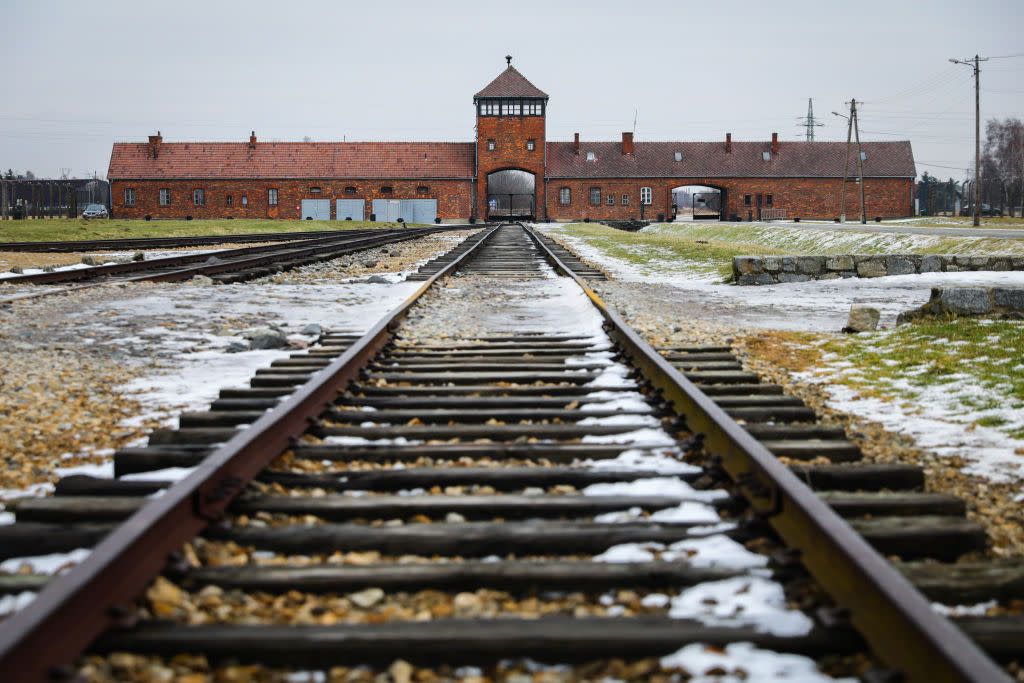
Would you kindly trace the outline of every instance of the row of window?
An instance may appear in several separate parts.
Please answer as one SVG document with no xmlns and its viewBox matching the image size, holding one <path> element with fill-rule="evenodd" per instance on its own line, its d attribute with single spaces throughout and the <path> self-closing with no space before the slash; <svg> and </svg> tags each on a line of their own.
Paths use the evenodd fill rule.
<svg viewBox="0 0 1024 683">
<path fill-rule="evenodd" d="M 526 142 L 526 151 L 534 151 L 536 148 L 536 143 L 535 139 L 528 139 Z M 487 139 L 487 151 L 494 151 L 496 146 L 495 139 Z"/>
<path fill-rule="evenodd" d="M 544 112 L 544 101 L 539 99 L 511 99 L 507 98 L 493 99 L 481 98 L 478 103 L 478 116 L 542 116 Z"/>
<path fill-rule="evenodd" d="M 609 206 L 614 206 L 616 198 L 615 194 L 610 192 L 605 195 L 600 187 L 592 187 L 589 191 L 591 205 L 601 205 L 603 195 L 605 203 Z M 641 204 L 646 205 L 652 205 L 652 187 L 640 187 L 640 196 Z M 562 187 L 559 192 L 559 201 L 561 205 L 571 205 L 571 190 L 567 187 Z M 623 193 L 620 200 L 622 206 L 628 206 L 630 203 L 630 195 Z"/>
<path fill-rule="evenodd" d="M 195 206 L 202 206 L 206 205 L 205 188 L 194 188 L 192 192 L 192 198 Z M 124 188 L 124 206 L 135 206 L 136 200 L 136 190 L 132 188 Z M 171 192 L 169 188 L 159 188 L 159 206 L 169 206 L 171 202 Z M 278 205 L 278 188 L 269 188 L 267 192 L 268 205 L 273 206 Z M 393 186 L 382 186 L 378 189 L 380 194 L 393 194 Z M 421 185 L 416 188 L 418 194 L 427 194 L 430 190 L 429 186 Z M 225 206 L 233 206 L 233 194 L 225 194 Z M 356 194 L 358 189 L 354 186 L 346 186 L 344 190 L 345 194 Z M 321 194 L 322 188 L 318 186 L 311 186 L 308 192 L 312 194 Z M 241 205 L 248 206 L 247 194 L 241 196 Z"/>
<path fill-rule="evenodd" d="M 771 194 L 761 195 L 763 194 L 756 194 L 756 205 L 760 206 L 764 205 L 769 206 L 773 206 L 773 195 Z M 752 195 L 746 194 L 744 197 L 744 203 L 747 207 L 752 205 Z"/>
</svg>

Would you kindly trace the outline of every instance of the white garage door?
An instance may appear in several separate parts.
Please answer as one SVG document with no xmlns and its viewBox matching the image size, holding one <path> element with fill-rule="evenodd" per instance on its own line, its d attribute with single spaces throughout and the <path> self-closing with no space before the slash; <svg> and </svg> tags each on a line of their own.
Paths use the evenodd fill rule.
<svg viewBox="0 0 1024 683">
<path fill-rule="evenodd" d="M 372 211 L 375 216 L 375 221 L 394 222 L 401 216 L 401 200 L 374 199 L 372 202 Z"/>
<path fill-rule="evenodd" d="M 330 220 L 330 199 L 302 199 L 301 203 L 302 219 L 312 218 L 314 220 Z"/>
<path fill-rule="evenodd" d="M 408 223 L 415 223 L 426 224 L 433 223 L 437 213 L 437 199 L 409 199 L 407 200 L 401 200 L 401 214 L 404 221 Z"/>
<path fill-rule="evenodd" d="M 360 221 L 364 220 L 364 213 L 365 201 L 362 199 L 338 199 L 336 202 L 336 216 L 337 220 L 344 220 L 348 218 L 355 221 Z"/>
</svg>

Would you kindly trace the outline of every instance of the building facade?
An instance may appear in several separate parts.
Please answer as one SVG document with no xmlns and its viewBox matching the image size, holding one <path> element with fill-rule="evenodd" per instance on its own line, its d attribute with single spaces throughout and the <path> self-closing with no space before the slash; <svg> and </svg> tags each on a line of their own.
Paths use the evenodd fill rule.
<svg viewBox="0 0 1024 683">
<path fill-rule="evenodd" d="M 476 140 L 458 143 L 406 142 L 258 142 L 254 131 L 247 143 L 217 142 L 165 143 L 159 133 L 143 143 L 114 143 L 109 171 L 114 216 L 125 218 L 207 218 L 360 219 L 421 222 L 517 217 L 545 220 L 616 219 L 672 219 L 672 189 L 687 186 L 711 187 L 721 193 L 721 219 L 756 220 L 765 217 L 829 218 L 860 215 L 859 161 L 863 168 L 866 215 L 893 217 L 912 215 L 915 169 L 910 142 L 863 142 L 859 154 L 842 142 L 780 142 L 776 134 L 764 142 L 732 142 L 730 133 L 720 142 L 641 142 L 627 131 L 619 141 L 546 141 L 547 96 L 510 65 L 475 96 Z"/>
</svg>

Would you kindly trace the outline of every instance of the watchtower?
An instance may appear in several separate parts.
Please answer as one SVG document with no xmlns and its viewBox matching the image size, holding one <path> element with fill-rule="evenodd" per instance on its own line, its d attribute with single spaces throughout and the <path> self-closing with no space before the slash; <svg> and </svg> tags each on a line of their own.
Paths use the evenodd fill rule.
<svg viewBox="0 0 1024 683">
<path fill-rule="evenodd" d="M 542 217 L 546 215 L 544 197 L 546 110 L 548 95 L 536 87 L 511 65 L 512 56 L 506 56 L 507 68 L 475 96 L 473 101 L 477 111 L 476 139 L 477 183 L 475 214 L 479 218 L 496 217 Z"/>
</svg>

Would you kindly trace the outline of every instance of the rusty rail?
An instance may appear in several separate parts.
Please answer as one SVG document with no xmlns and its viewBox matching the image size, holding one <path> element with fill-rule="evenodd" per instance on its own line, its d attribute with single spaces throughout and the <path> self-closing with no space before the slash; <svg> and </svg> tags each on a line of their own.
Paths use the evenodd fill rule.
<svg viewBox="0 0 1024 683">
<path fill-rule="evenodd" d="M 1010 681 L 1005 672 L 960 630 L 932 609 L 928 601 L 872 547 L 757 440 L 749 434 L 639 336 L 587 284 L 564 265 L 529 228 L 524 227 L 555 268 L 578 283 L 605 317 L 608 334 L 627 350 L 632 362 L 685 420 L 691 433 L 703 435 L 704 449 L 720 458 L 721 465 L 740 486 L 753 509 L 770 523 L 787 545 L 800 551 L 800 561 L 829 594 L 885 664 L 901 672 L 908 681 Z"/>
<path fill-rule="evenodd" d="M 228 505 L 265 466 L 287 449 L 332 402 L 337 395 L 390 340 L 400 320 L 432 284 L 454 270 L 485 242 L 484 238 L 428 280 L 407 299 L 389 313 L 351 347 L 278 406 L 212 453 L 188 476 L 151 501 L 97 545 L 89 557 L 67 573 L 54 578 L 33 602 L 0 624 L 0 668 L 6 681 L 58 680 L 74 675 L 69 663 L 101 632 L 135 620 L 129 603 L 172 561 L 180 547 L 222 516 Z"/>
</svg>

